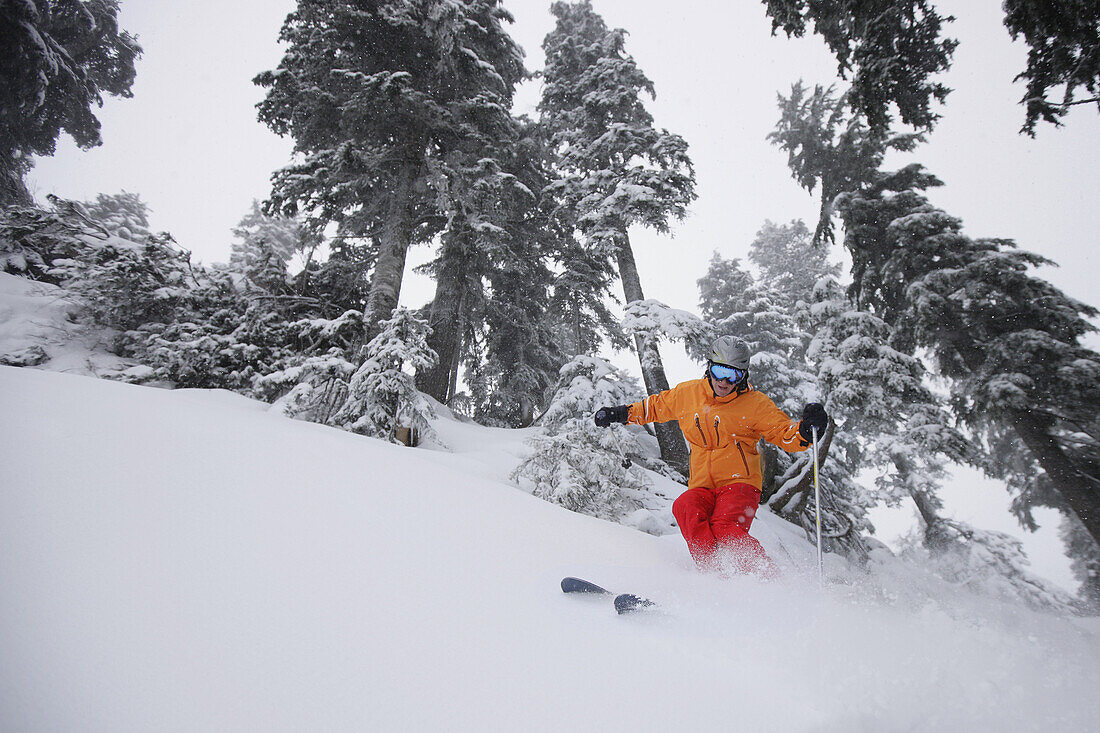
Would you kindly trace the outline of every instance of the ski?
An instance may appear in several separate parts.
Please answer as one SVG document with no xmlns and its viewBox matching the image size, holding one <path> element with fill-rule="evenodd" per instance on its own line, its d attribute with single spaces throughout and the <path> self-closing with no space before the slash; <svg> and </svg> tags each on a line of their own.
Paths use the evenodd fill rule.
<svg viewBox="0 0 1100 733">
<path fill-rule="evenodd" d="M 611 595 L 611 592 L 593 583 L 574 577 L 567 577 L 562 579 L 561 584 L 562 591 L 566 593 L 579 593 L 603 595 Z"/>
<path fill-rule="evenodd" d="M 632 594 L 621 594 L 615 597 L 614 604 L 617 614 L 621 615 L 653 607 L 657 604 L 648 599 Z"/>
<path fill-rule="evenodd" d="M 627 593 L 615 595 L 614 604 L 617 614 L 622 615 L 644 609 L 654 607 L 656 604 L 648 599 L 632 594 Z M 574 577 L 567 577 L 562 579 L 561 586 L 563 592 L 596 595 L 613 595 L 611 591 L 588 581 Z"/>
</svg>

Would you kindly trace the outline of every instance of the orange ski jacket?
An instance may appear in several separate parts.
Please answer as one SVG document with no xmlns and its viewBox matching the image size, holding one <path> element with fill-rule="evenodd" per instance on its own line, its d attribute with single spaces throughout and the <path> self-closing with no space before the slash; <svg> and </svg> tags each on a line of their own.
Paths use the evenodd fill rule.
<svg viewBox="0 0 1100 733">
<path fill-rule="evenodd" d="M 760 437 L 789 452 L 800 452 L 810 446 L 798 433 L 800 422 L 790 418 L 765 395 L 750 386 L 745 390 L 722 397 L 716 397 L 706 377 L 682 383 L 671 389 L 650 396 L 629 406 L 628 425 L 677 420 L 690 447 L 690 467 L 689 486 L 716 489 L 735 483 L 748 483 L 760 489 L 762 485 L 762 460 L 756 448 Z"/>
</svg>

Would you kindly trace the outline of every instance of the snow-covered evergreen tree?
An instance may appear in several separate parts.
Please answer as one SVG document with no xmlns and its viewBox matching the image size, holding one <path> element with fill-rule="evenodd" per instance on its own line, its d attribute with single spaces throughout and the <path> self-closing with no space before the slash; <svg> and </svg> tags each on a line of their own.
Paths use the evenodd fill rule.
<svg viewBox="0 0 1100 733">
<path fill-rule="evenodd" d="M 289 417 L 324 424 L 331 424 L 339 408 L 343 406 L 348 394 L 348 384 L 357 368 L 344 358 L 340 351 L 334 350 L 327 355 L 307 357 L 292 366 L 258 377 L 253 384 L 253 390 L 261 396 L 274 401 L 274 409 Z"/>
<path fill-rule="evenodd" d="M 56 285 L 63 283 L 72 274 L 69 268 L 91 243 L 104 240 L 110 235 L 103 228 L 70 205 L 68 212 L 57 206 L 46 208 L 30 205 L 24 206 L 12 205 L 0 210 L 0 267 L 5 272 Z"/>
<path fill-rule="evenodd" d="M 629 404 L 644 397 L 635 380 L 603 359 L 594 356 L 578 355 L 561 367 L 553 399 L 539 420 L 539 424 L 552 429 L 560 426 L 570 419 L 583 417 L 590 418 L 601 406 Z"/>
<path fill-rule="evenodd" d="M 180 250 L 168 234 L 145 238 L 141 244 L 113 236 L 96 247 L 86 250 L 76 274 L 66 286 L 79 295 L 95 321 L 109 327 L 125 331 L 150 322 L 167 322 L 174 320 L 176 310 L 189 291 L 191 278 L 190 253 Z"/>
<path fill-rule="evenodd" d="M 276 380 L 258 388 L 253 384 L 257 378 L 297 368 L 310 359 L 341 358 L 351 361 L 360 346 L 363 324 L 361 311 L 350 309 L 342 310 L 312 289 L 306 296 L 287 294 L 286 269 L 281 260 L 273 254 L 269 263 L 271 278 L 258 277 L 258 267 L 242 273 L 239 268 L 248 264 L 240 259 L 235 265 L 189 266 L 186 290 L 181 292 L 174 312 L 157 321 L 147 322 L 123 335 L 124 352 L 152 367 L 158 379 L 181 386 L 231 389 L 274 401 L 293 385 Z"/>
<path fill-rule="evenodd" d="M 1081 584 L 1079 596 L 1086 611 L 1094 615 L 1100 613 L 1100 549 L 1080 521 L 1071 510 L 1064 509 L 1060 535 L 1067 549 L 1067 554 L 1071 561 L 1071 569 L 1075 577 Z"/>
<path fill-rule="evenodd" d="M 95 201 L 79 203 L 54 200 L 60 210 L 67 210 L 74 216 L 93 223 L 110 237 L 84 237 L 86 245 L 70 271 L 67 287 L 80 296 L 95 322 L 124 331 L 146 323 L 172 321 L 195 281 L 189 252 L 180 248 L 168 233 L 153 234 L 149 228 L 148 207 L 137 194 L 122 192 L 114 195 L 99 194 Z"/>
<path fill-rule="evenodd" d="M 6 271 L 61 285 L 80 302 L 89 320 L 112 329 L 124 331 L 145 323 L 172 321 L 176 309 L 190 286 L 191 275 L 190 254 L 180 249 L 167 233 L 154 236 L 148 233 L 144 204 L 134 195 L 124 194 L 117 197 L 100 196 L 96 203 L 86 205 L 53 197 L 50 208 L 28 207 L 9 207 L 0 218 L 0 258 Z"/>
<path fill-rule="evenodd" d="M 22 179 L 33 164 L 33 155 L 48 156 L 54 153 L 57 139 L 65 131 L 84 150 L 101 144 L 100 123 L 92 109 L 102 105 L 104 94 L 128 98 L 135 78 L 135 60 L 142 52 L 136 38 L 118 25 L 119 0 L 82 0 L 6 0 L 0 8 L 0 206 L 32 203 Z"/>
<path fill-rule="evenodd" d="M 921 544 L 912 543 L 903 552 L 903 557 L 916 561 L 950 583 L 963 586 L 984 595 L 1012 602 L 1021 602 L 1036 609 L 1075 612 L 1081 607 L 1073 596 L 1033 574 L 1028 568 L 1030 563 L 1023 551 L 1021 542 L 1005 533 L 977 529 L 964 522 L 948 519 L 939 519 L 926 533 Z"/>
<path fill-rule="evenodd" d="M 146 238 L 152 236 L 148 217 L 149 211 L 148 207 L 138 194 L 124 191 L 114 195 L 98 194 L 96 200 L 83 203 L 83 209 L 88 217 L 103 227 L 110 233 L 122 239 L 140 243 Z"/>
<path fill-rule="evenodd" d="M 509 257 L 495 264 L 489 277 L 490 293 L 483 306 L 475 344 L 480 347 L 467 356 L 467 383 L 478 405 L 474 413 L 477 419 L 515 427 L 527 426 L 547 405 L 552 396 L 558 372 L 566 359 L 555 337 L 554 319 L 548 312 L 547 300 L 550 275 L 545 262 L 537 258 Z"/>
<path fill-rule="evenodd" d="M 1081 345 L 1080 338 L 1096 328 L 1087 320 L 1098 311 L 1069 297 L 1028 270 L 1049 261 L 1018 249 L 1008 240 L 972 239 L 962 233 L 962 221 L 933 206 L 921 192 L 940 183 L 916 164 L 893 173 L 879 173 L 873 184 L 840 197 L 837 204 L 847 231 L 845 244 L 853 254 L 859 296 L 893 325 L 893 342 L 905 350 L 923 346 L 932 352 L 940 372 L 951 379 L 954 411 L 998 450 L 991 465 L 995 474 L 1026 488 L 1037 478 L 1026 465 L 1023 475 L 1012 476 L 1012 456 L 1027 453 L 1034 457 L 1061 503 L 1076 512 L 1094 538 L 1100 540 L 1100 431 L 1095 406 L 1100 404 L 1100 355 Z"/>
<path fill-rule="evenodd" d="M 1086 104 L 1097 105 L 1100 112 L 1100 32 L 1100 6 L 1094 3 L 1074 4 L 1055 4 L 1045 0 L 1006 0 L 1002 5 L 1005 15 L 1004 23 L 1014 41 L 1022 37 L 1029 47 L 1027 66 L 1015 79 L 1028 81 L 1021 102 L 1026 108 L 1025 122 L 1021 131 L 1034 137 L 1036 124 L 1040 119 L 1058 126 L 1073 106 Z M 1061 101 L 1055 101 L 1047 96 L 1053 90 L 1060 90 Z"/>
<path fill-rule="evenodd" d="M 767 139 L 788 153 L 788 165 L 796 181 L 810 193 L 820 186 L 821 195 L 820 212 L 813 238 L 814 243 L 835 241 L 833 222 L 835 198 L 842 193 L 853 190 L 868 181 L 883 161 L 888 150 L 909 151 L 923 138 L 918 134 L 886 134 L 871 130 L 859 115 L 851 112 L 846 95 L 838 95 L 833 87 L 816 86 L 811 93 L 800 82 L 792 86 L 790 97 L 780 96 L 780 120 Z"/>
<path fill-rule="evenodd" d="M 875 492 L 869 492 L 854 480 L 847 483 L 851 507 L 860 507 L 857 516 L 866 517 L 866 510 L 882 501 L 892 506 L 905 499 L 914 501 L 930 539 L 939 529 L 941 503 L 937 492 L 952 462 L 975 462 L 976 456 L 967 439 L 954 428 L 941 398 L 931 392 L 926 383 L 928 376 L 921 360 L 893 349 L 889 344 L 890 329 L 884 321 L 870 313 L 855 308 L 835 278 L 827 277 L 819 281 L 812 309 L 814 335 L 808 351 L 809 362 L 814 366 L 839 438 L 831 452 L 850 475 L 870 470 L 876 471 Z"/>
<path fill-rule="evenodd" d="M 741 302 L 744 293 L 754 282 L 754 278 L 741 264 L 739 259 L 723 259 L 716 250 L 712 255 L 705 275 L 696 281 L 700 292 L 699 308 L 702 315 L 708 322 L 715 323 L 728 316 L 732 304 Z"/>
<path fill-rule="evenodd" d="M 237 239 L 231 247 L 230 265 L 235 265 L 239 262 L 246 262 L 249 255 L 249 249 L 262 243 L 268 245 L 277 257 L 284 262 L 288 262 L 303 246 L 303 227 L 299 221 L 283 217 L 273 217 L 265 213 L 258 201 L 253 201 L 249 210 L 232 230 Z"/>
<path fill-rule="evenodd" d="M 646 342 L 657 344 L 665 341 L 682 343 L 688 354 L 699 360 L 705 360 L 705 355 L 716 335 L 714 326 L 692 313 L 672 308 L 661 302 L 653 299 L 630 302 L 625 308 L 622 329 L 628 334 L 642 337 Z"/>
<path fill-rule="evenodd" d="M 519 486 L 535 495 L 581 513 L 630 524 L 651 532 L 660 531 L 652 512 L 667 511 L 667 498 L 654 495 L 650 482 L 637 466 L 624 467 L 619 448 L 634 461 L 644 460 L 645 451 L 632 430 L 617 426 L 608 429 L 595 427 L 591 415 L 601 406 L 630 403 L 642 397 L 643 393 L 632 379 L 600 358 L 580 355 L 562 367 L 554 397 L 539 422 L 547 431 L 527 441 L 533 452 L 510 474 Z"/>
<path fill-rule="evenodd" d="M 396 429 L 401 426 L 417 429 L 424 438 L 434 435 L 429 419 L 434 416 L 434 411 L 424 395 L 417 390 L 413 375 L 404 369 L 423 369 L 437 357 L 427 345 L 428 327 L 427 322 L 408 309 L 401 307 L 382 323 L 381 332 L 366 345 L 366 359 L 351 378 L 344 404 L 333 418 L 335 423 L 355 432 L 397 442 Z"/>
<path fill-rule="evenodd" d="M 802 37 L 810 27 L 821 36 L 837 59 L 840 77 L 853 81 L 848 95 L 852 103 L 880 134 L 887 134 L 895 107 L 904 123 L 930 130 L 939 117 L 932 107 L 933 100 L 943 102 L 951 89 L 932 79 L 949 69 L 958 40 L 942 37 L 944 26 L 956 18 L 940 16 L 931 0 L 879 0 L 846 4 L 796 0 L 766 0 L 774 32 L 782 28 L 788 36 Z M 1020 102 L 1027 109 L 1021 132 L 1034 136 L 1039 120 L 1057 125 L 1074 106 L 1100 104 L 1100 33 L 1100 5 L 1063 0 L 1007 0 L 1001 4 L 1005 25 L 1014 40 L 1022 41 L 1028 48 L 1027 65 L 1014 79 L 1028 83 Z M 1053 91 L 1059 92 L 1054 99 L 1047 97 Z"/>
<path fill-rule="evenodd" d="M 1048 261 L 1017 249 L 1009 240 L 973 239 L 963 234 L 961 221 L 931 204 L 923 192 L 942 183 L 916 163 L 892 172 L 879 170 L 888 148 L 911 148 L 920 138 L 888 138 L 862 130 L 857 121 L 846 124 L 845 102 L 820 91 L 810 100 L 782 100 L 783 116 L 771 139 L 789 151 L 792 173 L 806 188 L 823 185 L 823 224 L 834 206 L 845 225 L 845 246 L 853 258 L 851 296 L 858 307 L 878 315 L 891 329 L 890 345 L 908 355 L 927 348 L 939 374 L 950 379 L 952 411 L 983 437 L 992 457 L 985 465 L 995 474 L 1007 479 L 1029 501 L 1041 501 L 1046 490 L 1049 504 L 1067 507 L 1078 516 L 1091 536 L 1100 544 L 1100 436 L 1095 406 L 1100 403 L 1100 355 L 1080 344 L 1082 336 L 1096 329 L 1089 321 L 1098 311 L 1073 299 L 1027 271 Z"/>
<path fill-rule="evenodd" d="M 821 277 L 840 275 L 840 264 L 829 262 L 829 248 L 822 242 L 815 244 L 809 230 L 801 220 L 793 220 L 789 224 L 777 225 L 767 220 L 756 235 L 750 247 L 749 261 L 758 269 L 760 281 L 777 291 L 792 304 L 812 301 L 814 289 Z"/>
<path fill-rule="evenodd" d="M 513 19 L 497 0 L 384 0 L 368 3 L 345 0 L 299 0 L 296 11 L 288 16 L 279 38 L 288 45 L 278 69 L 257 75 L 255 82 L 269 91 L 259 106 L 260 118 L 278 134 L 293 136 L 299 160 L 275 174 L 270 204 L 273 212 L 288 216 L 305 215 L 315 232 L 322 232 L 328 223 L 337 223 L 342 236 L 368 236 L 377 246 L 365 317 L 368 340 L 397 306 L 409 246 L 430 240 L 447 226 L 447 167 L 477 146 L 489 131 L 509 126 L 512 88 L 524 75 L 522 53 L 502 27 Z"/>
<path fill-rule="evenodd" d="M 608 306 L 608 293 L 615 277 L 605 261 L 595 259 L 582 242 L 563 237 L 558 250 L 558 265 L 555 270 L 549 305 L 550 314 L 556 317 L 554 328 L 563 352 L 569 356 L 596 353 L 602 340 L 607 340 L 614 348 L 626 348 L 627 342 L 620 330 L 618 321 Z"/>
<path fill-rule="evenodd" d="M 478 159 L 460 169 L 453 164 L 452 219 L 441 240 L 438 258 L 427 267 L 436 278 L 436 294 L 428 309 L 432 335 L 429 345 L 440 355 L 437 366 L 417 375 L 419 387 L 444 403 L 455 393 L 459 367 L 465 365 L 464 381 L 477 402 L 477 419 L 514 426 L 527 425 L 546 404 L 563 359 L 551 334 L 548 299 L 552 276 L 550 266 L 563 234 L 557 203 L 543 195 L 551 176 L 544 162 L 546 154 L 536 127 L 527 120 L 517 120 L 514 127 L 504 130 L 476 150 Z"/>
<path fill-rule="evenodd" d="M 670 218 L 682 218 L 694 196 L 694 174 L 684 139 L 665 130 L 657 130 L 643 103 L 642 94 L 655 95 L 653 84 L 625 51 L 625 30 L 609 29 L 588 0 L 573 3 L 555 2 L 550 9 L 558 21 L 542 45 L 546 54 L 543 93 L 538 107 L 561 175 L 555 193 L 575 212 L 577 224 L 595 261 L 615 261 L 627 303 L 645 299 L 628 235 L 629 226 L 642 225 L 667 233 Z M 670 388 L 656 346 L 638 335 L 635 342 L 647 391 L 654 393 Z M 656 428 L 665 461 L 683 467 L 687 464 L 686 444 L 676 423 L 661 423 Z"/>
<path fill-rule="evenodd" d="M 536 496 L 576 512 L 618 522 L 641 506 L 631 498 L 648 490 L 649 485 L 637 468 L 624 468 L 619 457 L 600 447 L 598 429 L 589 425 L 581 418 L 568 421 L 551 434 L 542 435 L 528 441 L 533 452 L 514 470 L 511 477 L 520 487 Z"/>
<path fill-rule="evenodd" d="M 366 275 L 376 255 L 376 249 L 369 240 L 340 236 L 328 241 L 328 257 L 322 262 L 309 262 L 299 277 L 303 283 L 301 289 L 302 294 L 332 305 L 337 310 L 365 310 L 369 291 L 369 282 Z"/>
<path fill-rule="evenodd" d="M 935 102 L 943 102 L 950 91 L 936 76 L 950 68 L 952 55 L 959 42 L 942 36 L 944 25 L 955 18 L 940 16 L 931 0 L 867 0 L 857 3 L 811 2 L 804 0 L 766 0 L 767 12 L 772 19 L 773 32 L 783 29 L 789 37 L 802 37 L 809 28 L 822 37 L 837 59 L 839 76 L 850 79 L 852 85 L 846 97 L 879 137 L 887 135 L 896 111 L 902 123 L 930 131 L 940 116 L 932 107 Z"/>
<path fill-rule="evenodd" d="M 231 246 L 229 266 L 244 276 L 248 284 L 273 295 L 281 294 L 287 291 L 290 279 L 290 263 L 297 254 L 306 250 L 305 268 L 310 268 L 318 242 L 298 220 L 280 216 L 269 216 L 262 209 L 259 202 L 253 201 L 250 211 L 244 215 L 233 231 L 236 239 Z"/>
</svg>

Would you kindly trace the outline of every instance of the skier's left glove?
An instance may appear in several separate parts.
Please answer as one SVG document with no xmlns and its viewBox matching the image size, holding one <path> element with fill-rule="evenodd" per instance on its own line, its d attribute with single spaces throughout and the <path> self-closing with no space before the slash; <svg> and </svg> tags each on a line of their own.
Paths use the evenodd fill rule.
<svg viewBox="0 0 1100 733">
<path fill-rule="evenodd" d="M 612 422 L 626 424 L 628 419 L 629 411 L 629 406 L 621 405 L 622 406 L 602 407 L 597 410 L 594 416 L 595 425 L 599 427 L 609 427 Z"/>
<path fill-rule="evenodd" d="M 803 416 L 799 428 L 799 433 L 804 440 L 808 442 L 813 440 L 813 429 L 816 428 L 819 436 L 823 434 L 828 425 L 828 415 L 823 405 L 819 403 L 810 403 L 805 406 Z"/>
</svg>

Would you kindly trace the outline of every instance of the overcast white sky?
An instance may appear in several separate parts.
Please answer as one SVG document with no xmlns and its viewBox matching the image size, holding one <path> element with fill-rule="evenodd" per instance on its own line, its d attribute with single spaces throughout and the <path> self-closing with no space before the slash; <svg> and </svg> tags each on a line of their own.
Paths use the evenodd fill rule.
<svg viewBox="0 0 1100 733">
<path fill-rule="evenodd" d="M 131 100 L 108 99 L 100 114 L 105 145 L 83 153 L 65 137 L 53 158 L 40 160 L 28 180 L 33 194 L 83 199 L 123 190 L 139 193 L 151 207 L 153 229 L 168 231 L 201 262 L 227 261 L 232 229 L 254 200 L 267 196 L 271 172 L 288 162 L 291 145 L 256 121 L 255 105 L 263 95 L 250 79 L 279 63 L 278 29 L 295 3 L 285 0 L 122 0 L 121 25 L 139 37 L 144 48 Z M 659 125 L 685 137 L 696 168 L 698 198 L 687 220 L 675 226 L 672 238 L 639 231 L 633 238 L 646 295 L 692 311 L 699 300 L 696 285 L 715 249 L 725 257 L 743 257 L 763 221 L 814 220 L 818 203 L 790 179 L 783 154 L 764 140 L 777 119 L 776 94 L 800 78 L 809 83 L 834 83 L 835 62 L 817 38 L 794 41 L 772 36 L 762 3 L 719 0 L 592 0 L 609 25 L 628 30 L 627 49 L 656 85 L 657 98 L 649 107 Z M 1042 274 L 1074 297 L 1096 306 L 1097 244 L 1100 222 L 1100 116 L 1090 107 L 1076 107 L 1061 130 L 1042 125 L 1035 140 L 1017 134 L 1024 116 L 1017 102 L 1024 90 L 1011 79 L 1024 68 L 1026 48 L 1008 38 L 999 3 L 937 0 L 941 12 L 958 16 L 947 32 L 962 41 L 945 82 L 954 90 L 928 143 L 897 164 L 920 161 L 947 184 L 931 195 L 934 202 L 963 220 L 969 235 L 1007 237 L 1058 262 L 1061 268 L 1044 268 Z M 504 0 L 516 19 L 511 34 L 526 51 L 528 69 L 542 68 L 541 41 L 553 25 L 549 0 Z M 416 307 L 431 297 L 430 284 L 409 274 L 402 301 Z M 668 365 L 672 383 L 696 376 L 698 367 L 673 354 Z M 532 83 L 518 95 L 519 110 L 533 112 L 539 89 Z M 409 264 L 429 258 L 429 251 L 412 253 Z"/>
</svg>

